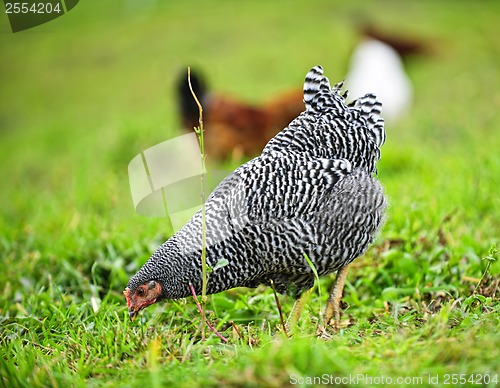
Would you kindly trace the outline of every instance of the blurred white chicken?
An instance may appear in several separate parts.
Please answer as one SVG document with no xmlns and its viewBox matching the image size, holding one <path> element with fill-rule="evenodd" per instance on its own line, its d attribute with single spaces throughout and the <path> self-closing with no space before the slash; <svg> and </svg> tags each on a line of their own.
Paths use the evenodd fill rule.
<svg viewBox="0 0 500 388">
<path fill-rule="evenodd" d="M 378 100 L 382 102 L 382 117 L 390 124 L 394 123 L 408 112 L 411 106 L 413 98 L 413 89 L 412 84 L 405 71 L 403 63 L 399 54 L 394 48 L 387 44 L 373 38 L 363 39 L 356 48 L 352 55 L 349 67 L 349 71 L 346 77 L 346 89 L 349 90 L 349 100 L 353 100 L 370 92 L 374 93 Z"/>
</svg>

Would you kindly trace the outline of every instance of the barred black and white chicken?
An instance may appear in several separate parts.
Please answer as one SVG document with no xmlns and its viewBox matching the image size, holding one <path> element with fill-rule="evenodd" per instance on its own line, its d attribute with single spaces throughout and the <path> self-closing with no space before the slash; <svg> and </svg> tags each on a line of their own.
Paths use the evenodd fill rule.
<svg viewBox="0 0 500 388">
<path fill-rule="evenodd" d="M 304 87 L 305 110 L 290 125 L 268 142 L 261 155 L 240 166 L 216 187 L 206 201 L 206 221 L 207 263 L 213 269 L 222 258 L 227 264 L 210 273 L 207 288 L 208 295 L 241 286 L 255 287 L 260 284 L 271 285 L 280 293 L 291 292 L 298 298 L 314 284 L 314 272 L 304 255 L 309 258 L 320 277 L 337 271 L 337 277 L 325 311 L 325 323 L 330 323 L 333 316 L 335 327 L 339 326 L 339 304 L 348 267 L 351 262 L 366 251 L 383 222 L 386 205 L 382 187 L 376 178 L 376 164 L 380 157 L 380 148 L 385 140 L 384 121 L 380 118 L 381 106 L 374 95 L 368 94 L 349 105 L 345 104 L 346 93 L 341 93 L 342 83 L 331 87 L 320 66 L 315 66 L 306 76 Z M 185 226 L 156 250 L 149 260 L 130 280 L 125 291 L 130 318 L 134 319 L 140 310 L 162 299 L 175 299 L 191 296 L 190 283 L 199 295 L 202 288 L 202 273 L 201 258 L 202 214 L 198 211 Z"/>
</svg>

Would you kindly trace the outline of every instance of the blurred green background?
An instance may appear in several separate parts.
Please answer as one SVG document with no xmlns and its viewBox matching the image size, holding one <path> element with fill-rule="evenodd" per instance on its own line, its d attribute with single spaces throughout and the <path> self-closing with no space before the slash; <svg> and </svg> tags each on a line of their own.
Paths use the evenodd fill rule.
<svg viewBox="0 0 500 388">
<path fill-rule="evenodd" d="M 388 219 L 377 246 L 393 241 L 397 252 L 384 255 L 385 271 L 370 274 L 370 268 L 355 269 L 350 292 L 361 290 L 358 296 L 346 296 L 349 303 L 366 303 L 365 308 L 383 307 L 382 291 L 388 287 L 449 286 L 468 291 L 470 285 L 462 280 L 462 274 L 478 279 L 486 267 L 483 258 L 500 236 L 500 44 L 500 2 L 488 1 L 366 1 L 179 1 L 82 1 L 69 13 L 49 23 L 18 33 L 11 33 L 6 15 L 0 17 L 0 238 L 0 315 L 3 320 L 36 313 L 29 295 L 42 293 L 54 284 L 76 304 L 105 298 L 122 303 L 121 292 L 129 277 L 171 233 L 164 219 L 145 219 L 134 212 L 128 186 L 127 163 L 142 150 L 181 133 L 174 89 L 175 79 L 190 65 L 202 70 L 213 90 L 253 102 L 263 101 L 277 92 L 301 86 L 307 70 L 320 63 L 332 82 L 341 81 L 346 74 L 349 57 L 359 39 L 356 22 L 365 17 L 384 30 L 418 38 L 431 44 L 433 53 L 410 60 L 406 65 L 415 90 L 415 103 L 407 118 L 388 128 L 378 173 L 391 202 Z M 498 263 L 489 272 L 498 277 Z M 363 284 L 364 276 L 374 281 L 373 285 Z M 234 169 L 241 161 L 226 164 Z M 124 314 L 124 305 L 114 309 Z"/>
</svg>

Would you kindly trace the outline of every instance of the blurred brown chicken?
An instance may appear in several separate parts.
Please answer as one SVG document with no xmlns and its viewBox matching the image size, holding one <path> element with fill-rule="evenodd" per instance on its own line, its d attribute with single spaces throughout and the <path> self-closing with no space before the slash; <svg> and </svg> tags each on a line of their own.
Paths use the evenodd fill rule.
<svg viewBox="0 0 500 388">
<path fill-rule="evenodd" d="M 206 153 L 209 159 L 223 160 L 230 158 L 250 157 L 258 155 L 270 139 L 286 126 L 305 109 L 303 99 L 303 91 L 299 89 L 282 93 L 259 105 L 252 105 L 231 97 L 207 92 L 206 84 L 200 75 L 191 70 L 191 83 L 194 90 L 203 107 L 204 140 Z M 183 127 L 187 132 L 198 126 L 198 108 L 193 98 L 188 85 L 187 78 L 184 72 L 178 82 L 178 94 L 179 108 Z"/>
</svg>

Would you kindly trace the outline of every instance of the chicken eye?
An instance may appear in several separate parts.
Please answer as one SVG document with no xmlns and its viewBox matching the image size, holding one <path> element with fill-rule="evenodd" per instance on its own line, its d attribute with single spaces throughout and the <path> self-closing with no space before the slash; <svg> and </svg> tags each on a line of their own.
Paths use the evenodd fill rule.
<svg viewBox="0 0 500 388">
<path fill-rule="evenodd" d="M 148 285 L 149 290 L 151 290 L 155 288 L 156 286 L 156 282 L 154 281 L 150 281 Z"/>
<path fill-rule="evenodd" d="M 141 289 L 140 287 L 137 291 L 137 296 L 141 297 L 145 296 L 145 289 L 141 287 Z"/>
</svg>

